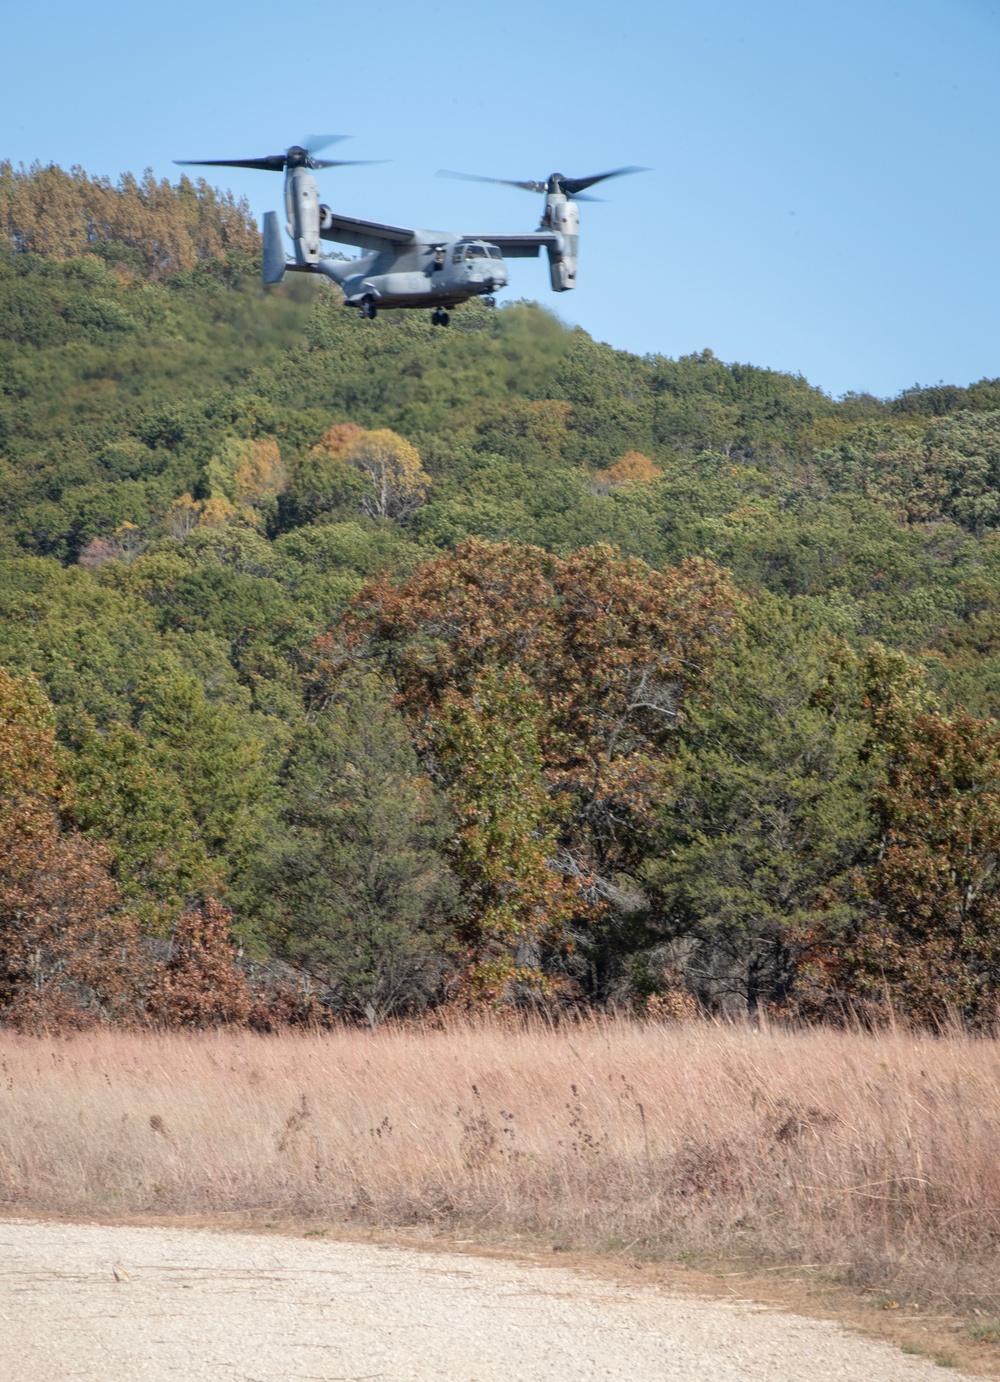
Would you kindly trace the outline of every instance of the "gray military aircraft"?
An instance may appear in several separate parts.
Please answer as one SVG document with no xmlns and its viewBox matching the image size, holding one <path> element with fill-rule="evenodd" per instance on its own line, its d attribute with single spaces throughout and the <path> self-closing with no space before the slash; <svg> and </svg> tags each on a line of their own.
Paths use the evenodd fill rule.
<svg viewBox="0 0 1000 1382">
<path fill-rule="evenodd" d="M 605 179 L 645 170 L 631 166 L 575 180 L 557 172 L 544 181 L 515 182 L 446 172 L 442 175 L 511 186 L 546 195 L 545 209 L 538 230 L 519 234 L 464 234 L 413 229 L 344 216 L 321 203 L 312 170 L 345 165 L 346 161 L 317 159 L 314 154 L 340 136 L 314 136 L 280 154 L 248 160 L 185 160 L 178 163 L 251 168 L 285 172 L 286 230 L 293 243 L 293 258 L 287 258 L 277 212 L 264 213 L 262 282 L 279 283 L 287 271 L 321 273 L 340 285 L 346 306 L 355 307 L 362 318 L 374 319 L 379 308 L 431 308 L 433 324 L 448 325 L 450 308 L 478 295 L 488 300 L 509 281 L 505 258 L 537 257 L 544 247 L 548 255 L 552 290 L 560 292 L 574 288 L 576 281 L 579 223 L 578 200 L 595 200 L 579 194 Z M 365 253 L 354 259 L 320 253 L 321 239 L 362 249 Z"/>
</svg>

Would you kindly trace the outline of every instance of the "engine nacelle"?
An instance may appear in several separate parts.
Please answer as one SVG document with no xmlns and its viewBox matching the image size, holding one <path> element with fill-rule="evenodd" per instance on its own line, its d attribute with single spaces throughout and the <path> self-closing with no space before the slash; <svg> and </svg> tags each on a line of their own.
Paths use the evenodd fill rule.
<svg viewBox="0 0 1000 1382">
<path fill-rule="evenodd" d="M 318 262 L 320 251 L 320 205 L 317 183 L 310 170 L 304 167 L 292 167 L 286 174 L 285 192 L 287 220 L 287 231 L 294 244 L 295 261 L 297 265 L 312 265 Z"/>
<path fill-rule="evenodd" d="M 559 292 L 574 289 L 576 282 L 579 229 L 579 213 L 577 204 L 561 193 L 548 193 L 546 211 L 542 222 L 543 226 L 560 234 L 561 243 L 559 249 L 552 248 L 548 250 L 552 290 Z"/>
<path fill-rule="evenodd" d="M 272 284 L 279 283 L 283 280 L 286 268 L 286 259 L 277 212 L 269 211 L 264 214 L 263 235 L 262 279 L 264 284 Z"/>
</svg>

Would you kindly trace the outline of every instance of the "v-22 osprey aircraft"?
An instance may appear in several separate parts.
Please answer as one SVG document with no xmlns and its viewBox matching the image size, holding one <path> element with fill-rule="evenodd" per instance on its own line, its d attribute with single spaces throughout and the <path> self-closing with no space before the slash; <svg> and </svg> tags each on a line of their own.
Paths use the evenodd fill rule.
<svg viewBox="0 0 1000 1382">
<path fill-rule="evenodd" d="M 464 234 L 406 228 L 345 216 L 320 203 L 314 170 L 345 165 L 349 161 L 316 159 L 315 154 L 341 136 L 314 136 L 280 154 L 248 160 L 185 160 L 177 162 L 285 172 L 286 230 L 293 243 L 293 258 L 287 259 L 277 212 L 264 213 L 262 281 L 266 284 L 280 283 L 286 271 L 322 273 L 341 286 L 346 306 L 355 307 L 362 318 L 374 319 L 379 308 L 431 308 L 433 324 L 448 325 L 450 308 L 478 295 L 488 299 L 509 281 L 505 258 L 537 257 L 544 248 L 549 259 L 551 286 L 556 293 L 572 289 L 576 282 L 580 200 L 596 200 L 580 194 L 601 181 L 645 169 L 626 167 L 583 178 L 570 178 L 556 172 L 544 181 L 512 181 L 446 172 L 442 175 L 511 186 L 545 195 L 545 208 L 538 230 L 519 234 Z M 359 258 L 320 254 L 322 239 L 364 250 Z"/>
</svg>

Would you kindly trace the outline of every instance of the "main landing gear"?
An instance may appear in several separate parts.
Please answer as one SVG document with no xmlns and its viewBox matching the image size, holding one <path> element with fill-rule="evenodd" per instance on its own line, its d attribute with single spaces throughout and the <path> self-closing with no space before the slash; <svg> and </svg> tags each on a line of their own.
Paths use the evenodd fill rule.
<svg viewBox="0 0 1000 1382">
<path fill-rule="evenodd" d="M 358 312 L 361 319 L 374 320 L 377 314 L 377 309 L 376 304 L 373 298 L 368 296 L 358 305 Z"/>
<path fill-rule="evenodd" d="M 433 311 L 430 320 L 433 325 L 447 326 L 450 320 L 450 316 L 448 312 L 439 308 Z"/>
</svg>

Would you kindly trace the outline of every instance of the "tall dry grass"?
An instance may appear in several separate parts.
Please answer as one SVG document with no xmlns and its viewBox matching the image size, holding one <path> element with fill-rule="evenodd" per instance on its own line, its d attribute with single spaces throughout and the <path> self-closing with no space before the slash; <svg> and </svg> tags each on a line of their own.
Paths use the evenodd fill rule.
<svg viewBox="0 0 1000 1382">
<path fill-rule="evenodd" d="M 116 1213 L 249 1211 L 393 1224 L 478 1225 L 482 1232 L 539 1232 L 580 1245 L 630 1245 L 632 1252 L 719 1253 L 752 1261 L 820 1263 L 855 1283 L 997 1311 L 1000 1228 L 1000 1046 L 966 1037 L 612 1023 L 571 1028 L 346 1031 L 302 1036 L 85 1034 L 64 1041 L 0 1035 L 0 1202 L 6 1210 Z"/>
</svg>

